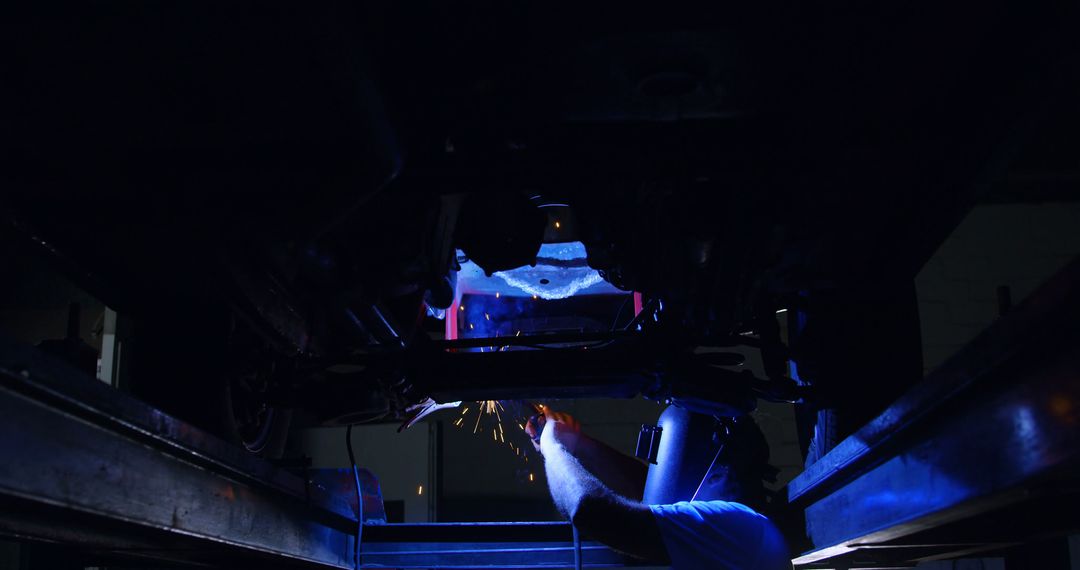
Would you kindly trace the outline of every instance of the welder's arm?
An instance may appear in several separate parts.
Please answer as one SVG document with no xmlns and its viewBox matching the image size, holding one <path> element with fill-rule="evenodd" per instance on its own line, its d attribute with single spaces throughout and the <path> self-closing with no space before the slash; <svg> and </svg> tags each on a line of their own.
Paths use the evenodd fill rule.
<svg viewBox="0 0 1080 570">
<path fill-rule="evenodd" d="M 648 506 L 621 496 L 604 485 L 597 477 L 590 473 L 568 449 L 561 439 L 577 438 L 577 434 L 568 435 L 569 428 L 562 423 L 548 421 L 541 438 L 541 451 L 545 459 L 545 469 L 552 497 L 558 510 L 576 525 L 582 533 L 624 553 L 653 562 L 668 563 L 669 558 L 654 517 Z"/>
<path fill-rule="evenodd" d="M 586 470 L 595 475 L 613 491 L 625 497 L 640 501 L 644 492 L 645 482 L 648 471 L 647 465 L 614 449 L 607 445 L 586 435 L 581 435 L 574 455 Z"/>
<path fill-rule="evenodd" d="M 556 421 L 562 423 L 563 432 L 572 431 L 572 444 L 569 449 L 587 471 L 599 478 L 608 488 L 625 497 L 640 500 L 643 495 L 648 469 L 646 464 L 619 451 L 581 432 L 579 422 L 569 414 L 556 412 L 547 407 L 543 421 Z M 537 427 L 531 418 L 524 428 L 530 437 L 535 438 Z"/>
</svg>

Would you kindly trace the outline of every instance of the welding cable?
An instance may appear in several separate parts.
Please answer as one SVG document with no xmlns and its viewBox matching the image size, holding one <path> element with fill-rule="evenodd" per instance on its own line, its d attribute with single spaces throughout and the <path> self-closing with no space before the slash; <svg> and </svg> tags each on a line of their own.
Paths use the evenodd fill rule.
<svg viewBox="0 0 1080 570">
<path fill-rule="evenodd" d="M 354 567 L 359 570 L 360 566 L 360 551 L 363 523 L 363 498 L 357 463 L 355 459 L 351 438 L 352 424 L 349 424 L 346 430 L 346 443 L 348 455 L 353 472 L 357 499 L 357 526 L 356 539 L 354 545 Z"/>
<path fill-rule="evenodd" d="M 574 564 L 575 570 L 580 570 L 583 568 L 582 563 L 582 552 L 580 535 L 577 526 L 572 524 L 572 528 L 574 545 Z"/>
</svg>

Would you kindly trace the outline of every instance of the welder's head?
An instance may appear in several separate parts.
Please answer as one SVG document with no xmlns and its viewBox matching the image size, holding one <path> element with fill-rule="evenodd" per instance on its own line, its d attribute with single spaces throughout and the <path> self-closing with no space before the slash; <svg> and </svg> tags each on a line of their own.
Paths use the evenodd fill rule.
<svg viewBox="0 0 1080 570">
<path fill-rule="evenodd" d="M 701 484 L 696 500 L 722 500 L 741 503 L 761 511 L 767 501 L 766 481 L 775 481 L 777 470 L 769 464 L 769 448 L 763 433 L 750 416 L 724 419 L 717 434 L 722 446 Z"/>
</svg>

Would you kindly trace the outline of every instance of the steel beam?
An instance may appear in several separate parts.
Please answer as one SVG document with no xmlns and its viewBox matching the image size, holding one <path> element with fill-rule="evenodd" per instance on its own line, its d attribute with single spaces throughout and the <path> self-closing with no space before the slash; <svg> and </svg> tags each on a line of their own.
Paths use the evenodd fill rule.
<svg viewBox="0 0 1080 570">
<path fill-rule="evenodd" d="M 144 557 L 182 562 L 258 560 L 260 564 L 336 568 L 351 568 L 356 521 L 348 501 L 307 485 L 303 479 L 279 469 L 189 425 L 172 418 L 43 355 L 5 340 L 0 342 L 0 448 L 6 458 L 0 465 L 0 532 L 14 537 L 70 543 L 94 550 L 105 557 Z"/>
<path fill-rule="evenodd" d="M 362 553 L 364 567 L 380 568 L 575 568 L 575 543 L 571 525 L 567 523 L 547 522 L 527 522 L 523 523 L 451 523 L 376 525 L 365 526 Z M 642 565 L 594 541 L 585 540 L 580 542 L 583 567 L 608 567 Z"/>
<path fill-rule="evenodd" d="M 1008 315 L 998 321 L 884 413 L 836 447 L 789 485 L 789 501 L 805 508 L 808 534 L 815 548 L 795 561 L 802 566 L 841 559 L 875 564 L 913 559 L 903 551 L 918 551 L 920 559 L 962 550 L 969 552 L 992 549 L 1028 534 L 1063 532 L 1080 524 L 1080 516 L 1065 508 L 1062 517 L 1041 517 L 1026 510 L 1044 510 L 1048 504 L 1076 505 L 1080 495 L 1080 316 L 1080 260 L 1072 263 Z M 1033 522 L 1003 533 L 990 522 L 1003 519 Z"/>
</svg>

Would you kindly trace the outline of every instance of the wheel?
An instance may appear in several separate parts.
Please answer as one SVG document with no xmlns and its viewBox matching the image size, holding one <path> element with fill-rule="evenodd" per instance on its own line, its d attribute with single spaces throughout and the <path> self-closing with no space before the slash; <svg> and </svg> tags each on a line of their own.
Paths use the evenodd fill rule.
<svg viewBox="0 0 1080 570">
<path fill-rule="evenodd" d="M 280 458 L 284 451 L 292 417 L 292 411 L 274 406 L 269 401 L 270 384 L 275 367 L 272 360 L 253 362 L 254 370 L 247 373 L 234 375 L 223 382 L 221 400 L 223 427 L 223 436 L 232 442 L 242 446 L 249 452 L 267 458 Z"/>
<path fill-rule="evenodd" d="M 291 411 L 272 406 L 268 396 L 279 358 L 264 341 L 248 330 L 224 306 L 186 305 L 156 311 L 152 316 L 137 317 L 128 356 L 131 360 L 129 389 L 133 395 L 161 410 L 225 440 L 243 447 L 251 453 L 270 458 L 280 457 L 283 452 L 292 416 Z"/>
</svg>

